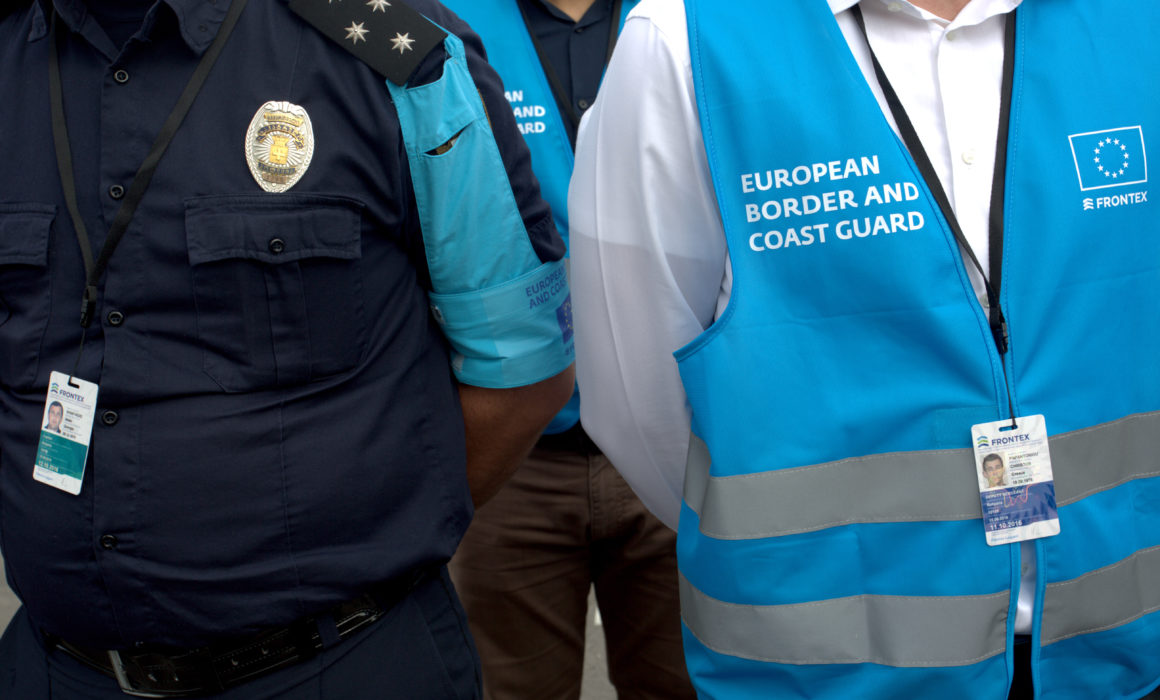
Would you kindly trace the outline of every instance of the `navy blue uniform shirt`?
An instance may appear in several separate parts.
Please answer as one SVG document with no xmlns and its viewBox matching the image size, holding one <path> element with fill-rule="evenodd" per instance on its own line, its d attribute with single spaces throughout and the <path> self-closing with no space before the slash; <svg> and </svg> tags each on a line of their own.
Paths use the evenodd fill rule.
<svg viewBox="0 0 1160 700">
<path fill-rule="evenodd" d="M 6 162 L 0 170 L 0 531 L 10 584 L 42 630 L 90 647 L 123 648 L 144 642 L 189 647 L 286 623 L 350 598 L 368 586 L 448 559 L 470 517 L 460 410 L 446 341 L 428 312 L 426 259 L 397 118 L 382 77 L 289 12 L 284 0 L 250 0 L 216 67 L 168 150 L 100 285 L 100 302 L 76 374 L 101 386 L 88 466 L 79 497 L 33 482 L 32 471 L 50 371 L 72 372 L 81 330 L 77 319 L 85 272 L 55 163 L 50 115 L 47 23 L 39 5 L 28 5 L 0 20 L 0 146 Z M 228 9 L 229 0 L 165 0 L 155 5 L 122 50 L 111 41 L 80 0 L 55 0 L 61 16 L 61 64 L 79 207 L 97 251 L 127 187 Z M 483 61 L 479 38 L 435 1 L 413 0 L 414 7 L 463 38 L 533 247 L 543 262 L 563 254 L 498 79 Z M 273 99 L 304 106 L 313 122 L 315 155 L 302 180 L 285 194 L 264 193 L 249 172 L 244 153 L 247 127 L 258 108 Z M 438 78 L 439 57 L 419 67 L 420 81 Z M 463 236 L 486 237 L 488 221 Z"/>
<path fill-rule="evenodd" d="M 620 19 L 612 17 L 611 0 L 596 0 L 578 22 L 545 0 L 535 0 L 526 4 L 529 27 L 557 75 L 575 114 L 582 115 L 594 102 L 604 72 L 610 35 L 614 23 Z M 576 128 L 566 116 L 563 121 L 573 144 L 576 138 Z"/>
<path fill-rule="evenodd" d="M 143 26 L 143 20 L 149 9 L 155 4 L 157 0 L 84 0 L 86 9 L 113 42 L 114 46 L 119 48 Z"/>
</svg>

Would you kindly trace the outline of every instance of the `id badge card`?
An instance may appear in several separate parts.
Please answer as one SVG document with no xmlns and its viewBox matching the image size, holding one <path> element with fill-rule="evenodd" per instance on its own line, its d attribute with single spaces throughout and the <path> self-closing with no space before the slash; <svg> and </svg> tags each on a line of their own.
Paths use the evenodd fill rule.
<svg viewBox="0 0 1160 700">
<path fill-rule="evenodd" d="M 1052 536 L 1060 532 L 1045 420 L 1043 415 L 1016 417 L 1014 428 L 1010 419 L 972 426 L 975 462 L 980 490 L 983 518 L 987 543 L 993 546 Z"/>
<path fill-rule="evenodd" d="M 80 494 L 91 436 L 97 401 L 98 385 L 55 371 L 51 375 L 40 432 L 40 436 L 33 476 L 35 480 L 75 495 Z"/>
</svg>

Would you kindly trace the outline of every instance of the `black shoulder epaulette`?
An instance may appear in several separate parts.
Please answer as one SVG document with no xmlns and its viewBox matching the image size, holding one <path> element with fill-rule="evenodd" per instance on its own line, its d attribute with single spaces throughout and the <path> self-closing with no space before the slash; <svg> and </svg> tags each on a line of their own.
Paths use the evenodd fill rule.
<svg viewBox="0 0 1160 700">
<path fill-rule="evenodd" d="M 447 33 L 401 0 L 291 0 L 290 9 L 309 23 L 395 84 L 402 86 L 426 56 L 445 39 Z"/>
</svg>

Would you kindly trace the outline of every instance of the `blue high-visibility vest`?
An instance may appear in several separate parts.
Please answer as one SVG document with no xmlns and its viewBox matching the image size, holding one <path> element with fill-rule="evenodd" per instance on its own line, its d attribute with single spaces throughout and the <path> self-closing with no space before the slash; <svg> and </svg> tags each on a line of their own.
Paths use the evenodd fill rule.
<svg viewBox="0 0 1160 700">
<path fill-rule="evenodd" d="M 825 1 L 686 0 L 689 40 L 702 132 L 725 229 L 734 278 L 730 304 L 712 328 L 676 354 L 693 413 L 693 436 L 678 543 L 688 667 L 702 698 L 952 698 L 1001 700 L 1007 696 L 1013 668 L 1013 624 L 1020 583 L 1020 547 L 986 545 L 971 443 L 971 425 L 1008 418 L 1007 373 L 1016 414 L 1046 416 L 1062 533 L 1035 542 L 1038 566 L 1031 647 L 1037 698 L 1140 698 L 1160 679 L 1160 442 L 1160 213 L 1149 195 L 1146 144 L 1160 136 L 1160 101 L 1150 82 L 1160 69 L 1160 6 L 1152 2 L 1024 1 L 1017 11 L 1016 50 L 1006 174 L 1001 304 L 1009 324 L 1010 350 L 1001 356 L 967 275 L 958 245 L 903 143 L 892 132 Z"/>
</svg>

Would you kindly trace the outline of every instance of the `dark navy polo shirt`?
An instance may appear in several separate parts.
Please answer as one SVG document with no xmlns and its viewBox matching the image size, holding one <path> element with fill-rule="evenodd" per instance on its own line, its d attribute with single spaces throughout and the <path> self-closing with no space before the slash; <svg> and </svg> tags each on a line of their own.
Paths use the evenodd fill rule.
<svg viewBox="0 0 1160 700">
<path fill-rule="evenodd" d="M 559 79 L 575 114 L 582 115 L 594 102 L 603 75 L 613 23 L 620 19 L 612 17 L 612 0 L 596 0 L 578 22 L 545 0 L 533 0 L 525 5 L 530 28 Z M 563 120 L 573 145 L 576 138 L 576 128 L 566 116 Z"/>
<path fill-rule="evenodd" d="M 37 2 L 0 18 L 0 141 L 6 164 L 0 170 L 0 536 L 10 584 L 42 630 L 93 648 L 123 648 L 150 642 L 185 648 L 290 622 L 353 597 L 367 586 L 446 561 L 470 518 L 461 416 L 446 340 L 429 312 L 425 252 L 397 118 L 382 77 L 291 13 L 283 0 L 250 0 L 224 52 L 164 157 L 101 283 L 97 318 L 89 329 L 75 374 L 101 385 L 89 459 L 79 497 L 34 482 L 32 473 L 50 371 L 72 372 L 81 335 L 78 315 L 85 271 L 54 158 L 48 85 L 48 26 Z M 59 13 L 64 100 L 81 214 L 98 251 L 125 191 L 225 14 L 230 0 L 165 0 L 150 9 L 135 36 L 119 49 L 80 0 L 54 0 Z M 533 247 L 542 262 L 564 254 L 497 77 L 483 61 L 480 40 L 440 5 L 430 0 L 409 3 L 462 38 Z M 273 99 L 301 105 L 313 120 L 314 162 L 295 186 L 283 195 L 264 192 L 250 174 L 245 157 L 246 131 L 258 108 Z M 439 56 L 421 65 L 412 85 L 439 77 Z M 487 237 L 487 220 L 463 236 Z"/>
</svg>

